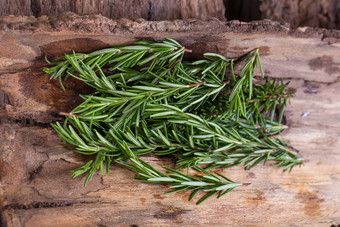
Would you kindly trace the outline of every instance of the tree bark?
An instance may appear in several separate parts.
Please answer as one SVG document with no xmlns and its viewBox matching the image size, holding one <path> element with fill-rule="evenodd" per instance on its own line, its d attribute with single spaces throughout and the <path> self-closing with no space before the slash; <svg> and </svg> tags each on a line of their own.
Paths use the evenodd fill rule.
<svg viewBox="0 0 340 227">
<path fill-rule="evenodd" d="M 0 113 L 0 202 L 2 225 L 10 227 L 35 226 L 170 226 L 329 226 L 340 224 L 340 167 L 338 161 L 340 157 L 340 95 L 339 91 L 340 57 L 340 32 L 309 28 L 294 30 L 275 22 L 263 21 L 248 23 L 233 22 L 223 23 L 217 20 L 151 21 L 112 20 L 99 15 L 79 16 L 69 13 L 56 17 L 5 17 L 0 20 L 0 103 L 2 107 Z M 68 147 L 63 144 L 49 124 L 62 118 L 56 113 L 69 111 L 81 101 L 77 95 L 92 91 L 79 82 L 71 79 L 65 82 L 67 92 L 62 92 L 57 81 L 50 81 L 49 76 L 41 71 L 46 65 L 43 58 L 47 56 L 52 59 L 71 52 L 88 52 L 110 46 L 130 43 L 139 39 L 162 39 L 167 37 L 175 39 L 194 51 L 187 57 L 198 58 L 205 52 L 215 52 L 230 57 L 237 57 L 254 48 L 260 48 L 265 75 L 272 78 L 284 78 L 296 92 L 287 108 L 288 127 L 283 136 L 308 161 L 303 167 L 294 169 L 291 173 L 283 173 L 281 168 L 268 165 L 245 171 L 241 166 L 219 171 L 242 183 L 251 185 L 239 187 L 228 195 L 219 199 L 211 199 L 198 206 L 188 200 L 189 192 L 165 195 L 169 188 L 159 185 L 153 185 L 132 181 L 135 174 L 120 166 L 112 165 L 108 175 L 101 176 L 98 172 L 84 189 L 83 185 L 84 177 L 72 179 L 69 171 L 85 163 L 84 157 L 68 152 Z M 170 165 L 173 161 L 149 156 L 144 158 L 157 168 L 165 164 Z"/>
<path fill-rule="evenodd" d="M 340 29 L 340 1 L 336 0 L 274 0 L 262 0 L 261 3 L 260 9 L 262 13 L 262 18 L 274 20 L 282 22 L 288 22 L 294 28 L 300 26 L 321 27 L 331 29 Z"/>
<path fill-rule="evenodd" d="M 148 20 L 169 20 L 194 18 L 205 19 L 213 17 L 225 21 L 225 10 L 223 0 L 141 0 L 137 1 L 131 0 L 61 0 L 58 1 L 54 0 L 14 0 L 10 1 L 4 0 L 0 0 L 0 16 L 11 15 L 21 15 L 38 17 L 43 15 L 52 16 L 56 16 L 65 12 L 73 12 L 81 15 L 92 14 L 101 14 L 104 16 L 115 19 L 122 18 L 134 19 L 141 18 Z"/>
</svg>

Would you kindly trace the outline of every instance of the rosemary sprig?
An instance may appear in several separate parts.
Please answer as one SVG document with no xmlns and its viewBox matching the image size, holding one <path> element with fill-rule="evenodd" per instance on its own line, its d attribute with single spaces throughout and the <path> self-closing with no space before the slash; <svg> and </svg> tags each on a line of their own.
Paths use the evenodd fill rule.
<svg viewBox="0 0 340 227">
<path fill-rule="evenodd" d="M 131 46 L 123 46 L 115 48 L 108 48 L 93 52 L 89 54 L 77 53 L 73 53 L 73 55 L 66 55 L 57 59 L 58 61 L 52 63 L 47 60 L 47 62 L 56 66 L 49 68 L 45 68 L 44 71 L 49 74 L 52 74 L 50 79 L 54 79 L 58 78 L 63 89 L 65 90 L 62 84 L 61 77 L 66 74 L 65 80 L 75 71 L 78 71 L 84 77 L 88 77 L 92 80 L 94 75 L 90 75 L 85 69 L 92 69 L 97 66 L 99 69 L 105 65 L 109 64 L 112 66 L 108 69 L 112 71 L 123 68 L 131 68 L 137 65 L 142 66 L 150 62 L 152 62 L 146 71 L 152 71 L 156 65 L 160 67 L 174 64 L 178 58 L 182 58 L 185 51 L 190 51 L 183 47 L 176 41 L 172 39 L 167 39 L 160 42 L 141 41 L 135 42 L 135 45 Z"/>
<path fill-rule="evenodd" d="M 229 168 L 236 165 L 242 164 L 249 170 L 261 162 L 274 161 L 275 165 L 282 166 L 284 170 L 291 170 L 294 166 L 303 164 L 302 160 L 285 141 L 275 136 L 288 126 L 281 124 L 285 105 L 292 94 L 286 91 L 287 84 L 266 79 L 265 83 L 254 83 L 254 67 L 259 66 L 263 78 L 263 71 L 257 49 L 237 60 L 229 59 L 214 53 L 204 53 L 204 59 L 191 62 L 183 61 L 184 53 L 189 51 L 174 40 L 168 39 L 159 42 L 139 41 L 132 45 L 105 49 L 86 54 L 72 54 L 59 58 L 53 67 L 44 70 L 52 75 L 50 79 L 73 77 L 94 88 L 96 92 L 90 95 L 80 95 L 85 100 L 70 113 L 61 113 L 67 117 L 62 125 L 58 122 L 52 125 L 62 139 L 67 143 L 76 146 L 74 151 L 86 155 L 96 154 L 96 158 L 73 172 L 73 178 L 89 171 L 85 185 L 97 170 L 108 172 L 111 162 L 117 162 L 138 173 L 137 179 L 145 182 L 170 185 L 174 192 L 185 190 L 192 190 L 194 195 L 201 190 L 209 192 L 198 203 L 217 193 L 222 196 L 240 185 L 217 173 L 214 175 L 206 171 L 219 167 Z M 174 155 L 177 159 L 178 170 L 166 168 L 167 174 L 158 171 L 136 156 L 148 154 L 161 155 Z M 178 172 L 182 168 L 192 168 L 206 175 L 195 177 Z M 235 64 L 243 64 L 239 72 L 234 72 Z"/>
<path fill-rule="evenodd" d="M 123 141 L 120 145 L 121 149 L 131 162 L 131 164 L 121 161 L 117 162 L 133 170 L 139 174 L 136 179 L 140 181 L 147 182 L 154 184 L 168 184 L 172 190 L 166 194 L 168 194 L 177 192 L 185 190 L 193 192 L 189 199 L 192 200 L 198 191 L 202 190 L 208 193 L 198 201 L 197 204 L 201 203 L 213 195 L 218 194 L 218 198 L 226 194 L 242 184 L 236 183 L 222 175 L 216 172 L 216 175 L 210 173 L 203 169 L 196 167 L 194 169 L 203 173 L 207 175 L 203 176 L 199 175 L 194 176 L 186 175 L 176 170 L 170 168 L 164 167 L 168 171 L 168 175 L 156 170 L 152 166 L 145 162 L 137 158 L 134 153 L 130 150 L 128 145 Z"/>
</svg>

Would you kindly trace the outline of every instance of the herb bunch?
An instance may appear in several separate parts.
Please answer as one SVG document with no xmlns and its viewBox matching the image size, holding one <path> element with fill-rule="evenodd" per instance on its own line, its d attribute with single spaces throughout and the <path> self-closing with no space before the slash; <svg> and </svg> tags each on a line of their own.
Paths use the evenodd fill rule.
<svg viewBox="0 0 340 227">
<path fill-rule="evenodd" d="M 292 93 L 287 91 L 288 82 L 267 79 L 255 84 L 254 69 L 259 66 L 262 78 L 264 77 L 258 49 L 252 51 L 238 59 L 229 59 L 214 53 L 205 53 L 203 59 L 191 62 L 183 60 L 184 53 L 191 52 L 171 38 L 156 42 L 150 41 L 138 41 L 129 46 L 122 46 L 100 50 L 88 54 L 78 53 L 63 56 L 53 63 L 48 61 L 52 66 L 43 70 L 51 75 L 51 79 L 58 79 L 63 89 L 62 80 L 73 77 L 85 83 L 96 90 L 92 95 L 80 95 L 85 101 L 69 113 L 62 113 L 66 118 L 62 125 L 58 122 L 52 125 L 62 139 L 75 147 L 74 151 L 84 155 L 95 155 L 95 158 L 73 172 L 73 178 L 88 172 L 84 185 L 89 181 L 97 170 L 108 173 L 111 162 L 115 162 L 136 172 L 138 180 L 155 184 L 167 184 L 173 189 L 170 193 L 186 190 L 192 192 L 191 199 L 200 191 L 205 191 L 206 195 L 199 199 L 198 204 L 217 193 L 219 198 L 240 185 L 217 172 L 211 173 L 207 171 L 220 167 L 227 168 L 242 164 L 249 170 L 261 162 L 265 163 L 269 160 L 278 166 L 283 166 L 283 170 L 291 170 L 294 166 L 303 164 L 303 160 L 278 134 L 288 126 L 282 124 L 284 109 Z M 157 170 L 138 157 L 150 153 L 157 155 L 170 155 L 176 157 L 176 169 L 165 167 L 166 173 Z M 204 175 L 189 176 L 189 171 L 185 174 L 179 170 L 192 168 Z"/>
</svg>

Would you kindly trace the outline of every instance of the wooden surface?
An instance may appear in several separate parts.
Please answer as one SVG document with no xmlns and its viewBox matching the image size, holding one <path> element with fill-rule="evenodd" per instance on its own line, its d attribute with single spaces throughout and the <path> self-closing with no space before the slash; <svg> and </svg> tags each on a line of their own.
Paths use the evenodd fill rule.
<svg viewBox="0 0 340 227">
<path fill-rule="evenodd" d="M 225 21 L 225 8 L 222 0 L 137 0 L 78 0 L 32 0 L 0 0 L 0 16 L 12 15 L 31 16 L 39 17 L 43 15 L 52 16 L 56 16 L 66 12 L 73 12 L 81 15 L 94 14 L 101 14 L 104 16 L 115 19 L 120 18 L 136 19 L 141 18 L 148 20 L 169 20 L 195 18 L 205 19 L 213 17 Z"/>
<path fill-rule="evenodd" d="M 4 226 L 152 226 L 306 226 L 328 226 L 340 224 L 340 80 L 340 31 L 301 29 L 294 31 L 273 22 L 265 21 L 248 24 L 236 22 L 223 23 L 216 20 L 204 21 L 197 20 L 168 22 L 156 22 L 120 20 L 115 21 L 99 16 L 78 17 L 72 13 L 55 18 L 9 17 L 0 19 L 0 100 L 2 107 L 0 114 L 0 193 L 1 221 Z M 131 181 L 135 174 L 119 166 L 112 165 L 109 175 L 96 174 L 87 187 L 83 188 L 84 176 L 73 180 L 69 171 L 84 163 L 83 157 L 69 153 L 49 124 L 58 119 L 57 112 L 70 110 L 80 101 L 77 94 L 89 92 L 87 88 L 78 82 L 71 80 L 65 83 L 67 92 L 62 92 L 56 81 L 49 81 L 48 76 L 41 71 L 44 65 L 43 59 L 45 55 L 51 58 L 73 50 L 86 52 L 108 46 L 128 43 L 141 38 L 162 39 L 166 37 L 174 38 L 194 51 L 189 58 L 197 58 L 204 52 L 217 52 L 232 58 L 259 46 L 265 73 L 269 77 L 281 77 L 291 81 L 291 86 L 297 90 L 287 110 L 289 129 L 284 132 L 285 139 L 308 161 L 303 167 L 294 169 L 291 173 L 283 173 L 282 169 L 270 166 L 259 166 L 247 172 L 240 166 L 221 172 L 238 182 L 251 184 L 239 188 L 221 199 L 211 199 L 199 206 L 187 201 L 190 194 L 182 193 L 163 195 L 168 190 L 166 186 L 143 184 Z M 169 161 L 151 157 L 145 158 L 157 167 Z"/>
</svg>

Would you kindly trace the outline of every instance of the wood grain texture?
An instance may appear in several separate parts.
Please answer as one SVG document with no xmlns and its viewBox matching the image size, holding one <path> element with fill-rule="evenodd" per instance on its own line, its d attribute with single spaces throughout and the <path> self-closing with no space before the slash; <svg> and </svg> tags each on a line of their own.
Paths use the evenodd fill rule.
<svg viewBox="0 0 340 227">
<path fill-rule="evenodd" d="M 340 33 L 320 29 L 292 30 L 270 21 L 251 23 L 229 22 L 225 24 L 216 20 L 204 21 L 198 20 L 151 22 L 145 21 L 111 20 L 101 16 L 81 16 L 66 14 L 56 18 L 8 17 L 0 19 L 0 83 L 1 97 L 0 126 L 0 200 L 2 225 L 10 226 L 167 226 L 328 226 L 340 224 L 340 82 Z M 103 176 L 97 173 L 87 187 L 83 188 L 84 177 L 72 179 L 69 171 L 86 162 L 82 156 L 69 153 L 49 124 L 59 118 L 57 112 L 71 110 L 79 101 L 77 94 L 91 91 L 78 82 L 71 80 L 65 83 L 67 92 L 63 94 L 56 81 L 48 81 L 48 76 L 41 71 L 45 64 L 42 57 L 54 58 L 72 50 L 86 52 L 108 46 L 130 43 L 139 38 L 157 39 L 172 37 L 194 51 L 188 58 L 197 58 L 204 52 L 217 52 L 232 58 L 259 46 L 265 73 L 269 77 L 283 77 L 291 82 L 291 86 L 297 90 L 287 110 L 289 129 L 284 132 L 284 137 L 308 161 L 303 167 L 294 169 L 291 173 L 283 173 L 282 169 L 270 166 L 259 166 L 247 172 L 240 167 L 220 171 L 238 182 L 251 184 L 238 188 L 222 199 L 211 199 L 199 206 L 187 201 L 190 194 L 182 193 L 163 195 L 169 189 L 165 186 L 143 184 L 133 181 L 134 173 L 112 164 L 110 174 Z M 147 160 L 158 168 L 164 164 L 171 165 L 172 161 L 148 155 Z M 308 117 L 300 117 L 308 111 Z"/>
<path fill-rule="evenodd" d="M 0 0 L 0 16 L 12 15 L 29 16 L 33 16 L 38 17 L 43 15 L 52 16 L 56 16 L 66 12 L 73 12 L 81 15 L 94 14 L 101 14 L 104 16 L 115 19 L 120 18 L 136 19 L 141 18 L 148 20 L 169 20 L 194 18 L 205 19 L 213 17 L 225 21 L 225 8 L 222 0 L 137 0 L 139 1 L 131 0 L 58 0 L 60 1 L 52 0 Z"/>
</svg>

